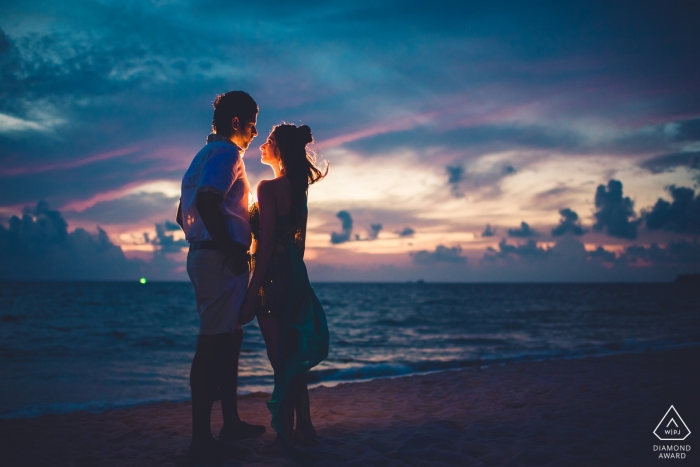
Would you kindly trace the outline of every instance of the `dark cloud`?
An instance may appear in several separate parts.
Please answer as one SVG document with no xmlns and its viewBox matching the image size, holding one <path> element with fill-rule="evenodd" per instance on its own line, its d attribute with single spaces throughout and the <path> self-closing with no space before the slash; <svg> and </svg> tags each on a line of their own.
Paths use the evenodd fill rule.
<svg viewBox="0 0 700 467">
<path fill-rule="evenodd" d="M 335 232 L 331 233 L 331 243 L 338 244 L 346 242 L 350 240 L 352 232 L 353 226 L 353 221 L 351 216 L 349 212 L 342 210 L 336 214 L 336 218 L 340 219 L 341 223 L 342 233 L 337 233 Z"/>
<path fill-rule="evenodd" d="M 700 170 L 700 151 L 696 151 L 694 152 L 680 152 L 657 156 L 647 160 L 640 164 L 640 167 L 648 170 L 653 173 L 659 173 L 671 171 L 677 167 L 686 167 L 693 170 Z"/>
<path fill-rule="evenodd" d="M 461 166 L 447 166 L 446 169 L 448 176 L 448 183 L 454 196 L 459 197 L 463 196 L 460 190 L 459 184 L 463 180 L 464 174 L 464 168 Z"/>
<path fill-rule="evenodd" d="M 520 228 L 512 229 L 508 229 L 508 236 L 512 237 L 521 238 L 526 238 L 536 236 L 540 234 L 532 229 L 524 220 L 521 224 Z"/>
<path fill-rule="evenodd" d="M 164 226 L 166 231 L 179 231 L 182 229 L 181 228 L 177 223 L 168 221 L 165 221 Z"/>
<path fill-rule="evenodd" d="M 484 237 L 490 237 L 495 236 L 497 228 L 492 228 L 490 224 L 487 224 L 486 228 L 485 229 L 482 233 L 481 236 Z"/>
<path fill-rule="evenodd" d="M 628 197 L 623 197 L 623 187 L 622 183 L 616 180 L 610 180 L 608 184 L 607 189 L 603 184 L 598 186 L 595 197 L 595 206 L 597 210 L 594 214 L 596 221 L 592 228 L 596 231 L 604 231 L 609 235 L 615 237 L 633 239 L 637 237 L 637 230 L 640 220 L 629 220 L 635 218 L 634 205 L 633 201 Z"/>
<path fill-rule="evenodd" d="M 462 165 L 447 166 L 446 169 L 448 176 L 448 185 L 455 197 L 463 197 L 465 191 L 471 191 L 483 188 L 490 188 L 494 194 L 498 192 L 498 181 L 517 172 L 513 166 L 508 164 L 504 165 L 499 163 L 492 166 L 485 170 L 482 168 L 470 170 L 470 163 L 466 168 Z"/>
<path fill-rule="evenodd" d="M 58 211 L 50 210 L 46 202 L 39 202 L 34 209 L 26 209 L 21 219 L 14 215 L 10 220 L 8 228 L 0 225 L 0 254 L 3 266 L 0 270 L 3 279 L 88 280 L 123 279 L 128 278 L 137 279 L 145 267 L 137 261 L 130 261 L 124 255 L 121 249 L 112 243 L 105 232 L 98 227 L 97 234 L 92 234 L 80 228 L 68 233 L 67 224 Z"/>
<path fill-rule="evenodd" d="M 605 250 L 603 246 L 598 246 L 595 251 L 588 252 L 588 256 L 592 259 L 598 260 L 604 262 L 613 263 L 616 259 L 616 254 L 613 252 Z"/>
<path fill-rule="evenodd" d="M 526 243 L 518 245 L 509 245 L 504 237 L 499 243 L 499 250 L 498 251 L 491 247 L 488 247 L 484 255 L 483 259 L 488 261 L 497 259 L 522 258 L 527 259 L 532 258 L 536 258 L 540 259 L 546 257 L 552 252 L 536 245 L 538 244 L 534 240 L 530 239 Z"/>
<path fill-rule="evenodd" d="M 179 250 L 182 242 L 164 234 L 165 227 L 161 226 L 158 236 L 152 243 L 157 247 L 151 262 L 126 258 L 120 247 L 113 244 L 104 230 L 98 227 L 95 234 L 79 228 L 69 232 L 67 223 L 59 211 L 51 210 L 46 202 L 40 201 L 35 208 L 26 208 L 21 218 L 14 216 L 10 218 L 8 228 L 0 224 L 0 260 L 4 266 L 0 270 L 0 278 L 16 280 L 136 280 L 143 276 L 162 280 L 185 279 L 182 273 L 175 272 L 179 265 L 165 254 Z"/>
<path fill-rule="evenodd" d="M 459 246 L 449 247 L 442 245 L 438 245 L 434 251 L 422 250 L 410 253 L 413 263 L 421 265 L 429 265 L 437 263 L 456 263 L 463 264 L 467 262 L 467 258 L 461 255 L 463 249 Z"/>
<path fill-rule="evenodd" d="M 602 246 L 598 246 L 596 250 L 587 253 L 591 259 L 609 263 L 615 263 L 618 267 L 622 267 L 627 264 L 632 264 L 640 262 L 651 263 L 657 265 L 695 265 L 700 267 L 700 244 L 697 239 L 693 241 L 686 241 L 670 242 L 664 245 L 653 243 L 649 246 L 639 245 L 631 245 L 626 247 L 623 252 L 617 255 L 611 251 L 605 250 Z"/>
<path fill-rule="evenodd" d="M 578 214 L 570 209 L 566 208 L 559 211 L 561 217 L 559 225 L 552 230 L 552 236 L 560 236 L 569 233 L 576 235 L 583 235 L 586 231 L 581 225 Z"/>
<path fill-rule="evenodd" d="M 379 233 L 380 232 L 382 228 L 382 224 L 376 223 L 378 224 L 371 224 L 370 226 L 370 230 L 368 240 L 373 240 L 377 238 Z"/>
<path fill-rule="evenodd" d="M 535 199 L 539 201 L 548 200 L 552 198 L 557 199 L 563 194 L 570 191 L 572 189 L 565 186 L 559 186 L 543 192 L 540 192 L 535 195 Z"/>
<path fill-rule="evenodd" d="M 400 231 L 394 232 L 401 237 L 410 237 L 414 235 L 415 234 L 415 230 L 410 227 L 406 227 Z"/>
<path fill-rule="evenodd" d="M 172 223 L 167 222 L 163 224 L 156 224 L 156 238 L 151 241 L 151 242 L 156 248 L 164 253 L 174 253 L 182 251 L 183 247 L 184 248 L 190 245 L 185 239 L 175 240 L 173 235 L 168 235 L 167 231 L 180 230 L 180 227 L 176 224 L 174 224 L 174 229 Z"/>
<path fill-rule="evenodd" d="M 654 263 L 681 263 L 694 264 L 700 267 L 700 243 L 696 240 L 692 242 L 687 241 L 673 242 L 669 242 L 665 247 L 653 242 L 649 247 L 637 245 L 630 246 L 625 249 L 625 253 L 620 258 L 621 261 L 635 262 L 639 260 Z"/>
<path fill-rule="evenodd" d="M 0 54 L 5 54 L 9 51 L 12 46 L 11 40 L 10 39 L 0 27 Z"/>
<path fill-rule="evenodd" d="M 646 223 L 646 227 L 651 230 L 662 229 L 682 233 L 689 233 L 696 234 L 700 233 L 700 193 L 696 197 L 693 189 L 684 187 L 677 187 L 673 185 L 667 188 L 672 198 L 672 203 L 659 198 L 656 203 L 650 211 L 644 212 L 642 216 Z"/>
</svg>

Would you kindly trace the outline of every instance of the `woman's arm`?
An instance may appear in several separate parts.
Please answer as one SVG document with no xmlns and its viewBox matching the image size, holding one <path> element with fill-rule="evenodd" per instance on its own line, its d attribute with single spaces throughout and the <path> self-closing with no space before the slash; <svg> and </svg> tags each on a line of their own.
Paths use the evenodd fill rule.
<svg viewBox="0 0 700 467">
<path fill-rule="evenodd" d="M 275 250 L 276 205 L 275 198 L 270 186 L 265 181 L 261 181 L 258 187 L 258 204 L 260 219 L 260 238 L 256 245 L 256 255 L 255 268 L 249 286 L 244 304 L 241 311 L 240 322 L 244 324 L 253 319 L 255 312 L 255 305 L 259 291 L 271 262 Z"/>
</svg>

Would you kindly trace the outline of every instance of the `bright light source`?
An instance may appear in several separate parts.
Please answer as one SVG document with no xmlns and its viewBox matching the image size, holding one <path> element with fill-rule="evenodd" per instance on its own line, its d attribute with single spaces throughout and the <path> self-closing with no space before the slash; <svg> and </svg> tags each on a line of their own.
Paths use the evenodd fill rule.
<svg viewBox="0 0 700 467">
<path fill-rule="evenodd" d="M 145 278 L 140 278 L 139 282 L 142 284 L 146 284 L 146 282 L 147 282 Z"/>
</svg>

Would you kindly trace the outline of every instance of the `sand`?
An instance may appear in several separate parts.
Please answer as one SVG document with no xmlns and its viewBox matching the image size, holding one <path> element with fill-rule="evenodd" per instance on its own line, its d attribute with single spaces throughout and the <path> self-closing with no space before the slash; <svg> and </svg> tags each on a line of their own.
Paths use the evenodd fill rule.
<svg viewBox="0 0 700 467">
<path fill-rule="evenodd" d="M 312 414 L 322 444 L 308 453 L 308 462 L 320 466 L 501 466 L 527 465 L 548 466 L 589 466 L 700 465 L 700 443 L 693 442 L 700 432 L 700 347 L 655 352 L 579 359 L 516 363 L 316 388 L 311 390 Z M 44 465 L 49 466 L 78 465 L 123 466 L 188 465 L 185 454 L 190 434 L 190 405 L 186 403 L 160 403 L 94 414 L 81 412 L 28 419 L 0 420 L 0 466 Z M 240 397 L 240 411 L 244 420 L 269 426 L 262 438 L 235 443 L 241 448 L 241 458 L 228 461 L 225 465 L 258 465 L 273 466 L 298 465 L 292 458 L 266 455 L 262 447 L 273 438 L 265 403 L 269 395 L 260 393 Z M 681 443 L 693 447 L 682 460 L 659 460 L 654 445 L 671 443 L 659 441 L 652 432 L 672 403 L 690 429 L 691 435 Z M 222 423 L 217 405 L 211 425 L 216 435 Z"/>
</svg>

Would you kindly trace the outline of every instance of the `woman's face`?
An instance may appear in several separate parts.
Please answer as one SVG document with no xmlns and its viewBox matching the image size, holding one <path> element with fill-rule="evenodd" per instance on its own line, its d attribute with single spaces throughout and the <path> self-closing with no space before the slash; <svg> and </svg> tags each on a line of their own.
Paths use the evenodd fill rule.
<svg viewBox="0 0 700 467">
<path fill-rule="evenodd" d="M 280 155 L 276 143 L 274 135 L 271 133 L 268 137 L 266 142 L 260 147 L 261 153 L 261 163 L 271 166 L 279 166 Z"/>
</svg>

